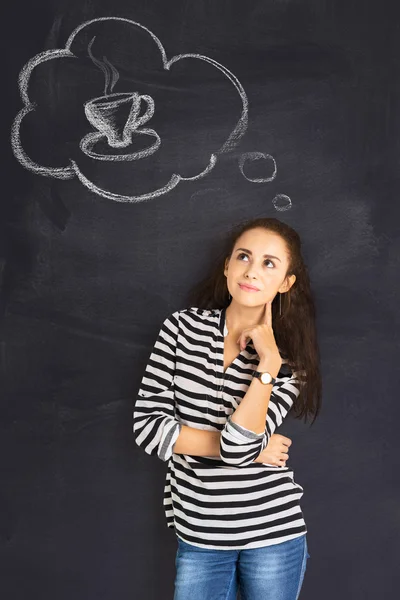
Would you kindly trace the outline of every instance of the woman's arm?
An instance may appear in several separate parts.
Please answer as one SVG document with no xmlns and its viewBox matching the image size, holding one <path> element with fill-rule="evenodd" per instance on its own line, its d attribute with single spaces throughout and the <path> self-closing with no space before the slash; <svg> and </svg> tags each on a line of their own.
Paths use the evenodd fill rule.
<svg viewBox="0 0 400 600">
<path fill-rule="evenodd" d="M 220 457 L 220 439 L 221 433 L 217 431 L 207 431 L 198 429 L 183 425 L 180 433 L 173 449 L 173 453 L 180 454 L 186 454 L 194 456 L 213 457 Z M 272 434 L 266 447 L 253 462 L 275 464 L 279 466 L 286 466 L 282 462 L 283 458 L 288 458 L 283 452 L 287 452 L 287 447 L 292 443 L 290 439 L 279 434 Z M 271 449 L 268 447 L 271 442 Z M 274 444 L 272 442 L 274 437 Z"/>
<path fill-rule="evenodd" d="M 263 435 L 265 430 L 266 416 L 273 387 L 272 385 L 265 385 L 257 378 L 253 377 L 245 395 L 236 409 L 232 416 L 231 421 L 253 432 L 260 431 L 260 433 L 254 435 Z M 257 370 L 263 372 L 269 372 L 275 378 L 278 376 L 279 368 L 260 361 Z"/>
<path fill-rule="evenodd" d="M 150 356 L 138 392 L 133 413 L 133 431 L 136 443 L 144 449 L 148 455 L 157 455 L 161 460 L 166 461 L 171 457 L 173 446 L 177 439 L 182 425 L 175 415 L 175 398 L 173 381 L 175 369 L 176 355 L 175 355 L 179 325 L 179 312 L 178 310 L 164 320 Z"/>
<path fill-rule="evenodd" d="M 229 419 L 221 433 L 220 447 L 221 459 L 228 464 L 239 466 L 246 466 L 255 461 L 266 447 L 272 434 L 282 423 L 300 392 L 299 384 L 295 372 L 282 382 L 278 382 L 273 386 L 265 386 L 254 378 L 238 407 Z M 263 366 L 259 370 L 269 371 L 275 377 L 277 372 Z M 264 431 L 257 433 L 262 427 L 264 422 Z"/>
<path fill-rule="evenodd" d="M 173 453 L 180 454 L 186 454 L 195 456 L 214 457 L 220 457 L 220 431 L 208 431 L 182 425 L 181 431 L 173 448 Z"/>
</svg>

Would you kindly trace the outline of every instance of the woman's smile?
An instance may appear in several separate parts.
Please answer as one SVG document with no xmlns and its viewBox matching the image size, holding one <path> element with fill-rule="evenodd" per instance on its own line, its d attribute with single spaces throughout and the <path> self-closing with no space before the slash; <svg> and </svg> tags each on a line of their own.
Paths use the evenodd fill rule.
<svg viewBox="0 0 400 600">
<path fill-rule="evenodd" d="M 239 286 L 243 291 L 250 292 L 257 292 L 259 291 L 258 288 L 252 287 L 253 286 L 248 286 L 244 284 L 240 284 L 239 282 Z"/>
</svg>

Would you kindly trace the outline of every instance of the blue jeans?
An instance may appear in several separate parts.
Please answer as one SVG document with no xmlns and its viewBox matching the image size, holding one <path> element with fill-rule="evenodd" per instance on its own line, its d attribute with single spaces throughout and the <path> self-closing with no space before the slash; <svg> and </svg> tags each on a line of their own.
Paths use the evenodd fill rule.
<svg viewBox="0 0 400 600">
<path fill-rule="evenodd" d="M 218 550 L 201 548 L 190 544 L 177 537 L 178 547 L 175 561 L 176 571 L 174 600 L 236 600 L 239 588 L 241 600 L 297 600 L 304 578 L 307 560 L 309 558 L 306 534 L 287 541 L 259 548 L 235 550 Z"/>
</svg>

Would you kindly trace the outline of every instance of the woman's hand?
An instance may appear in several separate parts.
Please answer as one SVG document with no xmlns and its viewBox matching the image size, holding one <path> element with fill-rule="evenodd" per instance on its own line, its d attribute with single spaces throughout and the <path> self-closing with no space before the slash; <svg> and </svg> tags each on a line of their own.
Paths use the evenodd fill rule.
<svg viewBox="0 0 400 600">
<path fill-rule="evenodd" d="M 256 351 L 262 364 L 267 366 L 275 373 L 270 373 L 274 376 L 278 373 L 282 363 L 282 359 L 280 355 L 279 350 L 276 344 L 272 327 L 272 301 L 268 301 L 265 305 L 265 312 L 261 323 L 253 327 L 244 329 L 239 337 L 238 342 L 242 351 L 245 348 L 249 339 L 252 339 Z"/>
<path fill-rule="evenodd" d="M 292 444 L 292 440 L 280 434 L 272 434 L 266 447 L 254 461 L 260 463 L 266 463 L 278 466 L 286 466 L 286 462 L 289 457 L 289 447 Z"/>
</svg>

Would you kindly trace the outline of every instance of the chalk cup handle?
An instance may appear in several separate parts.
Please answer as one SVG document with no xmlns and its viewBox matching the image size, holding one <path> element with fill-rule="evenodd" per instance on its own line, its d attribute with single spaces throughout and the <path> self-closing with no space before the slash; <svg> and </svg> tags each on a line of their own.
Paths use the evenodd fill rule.
<svg viewBox="0 0 400 600">
<path fill-rule="evenodd" d="M 147 95 L 139 95 L 138 98 L 138 106 L 143 101 L 147 103 L 147 108 L 145 112 L 142 116 L 136 118 L 135 123 L 135 128 L 141 127 L 145 123 L 152 117 L 154 113 L 155 107 L 154 101 L 151 96 Z M 140 108 L 138 111 L 139 112 Z"/>
</svg>

